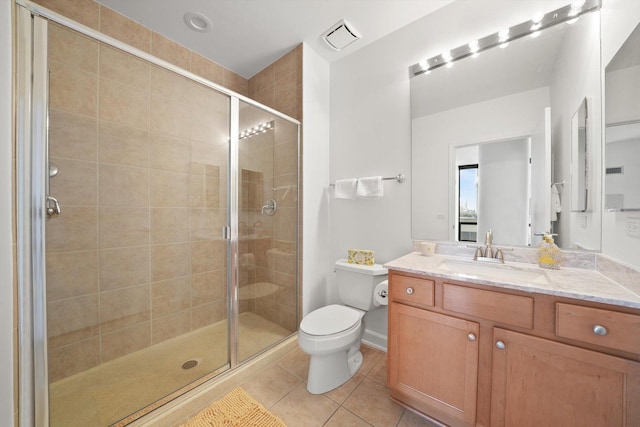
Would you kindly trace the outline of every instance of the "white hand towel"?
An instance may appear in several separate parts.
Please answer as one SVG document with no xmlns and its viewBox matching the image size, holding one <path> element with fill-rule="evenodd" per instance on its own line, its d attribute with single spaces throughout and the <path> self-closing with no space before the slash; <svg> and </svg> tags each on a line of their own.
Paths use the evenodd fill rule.
<svg viewBox="0 0 640 427">
<path fill-rule="evenodd" d="M 357 179 L 352 177 L 351 179 L 347 179 L 337 180 L 335 184 L 334 194 L 334 198 L 339 199 L 355 199 L 356 195 Z"/>
<path fill-rule="evenodd" d="M 357 189 L 356 193 L 358 197 L 366 198 L 369 197 L 383 197 L 383 184 L 381 176 L 376 176 L 374 177 L 366 177 L 358 179 L 357 185 Z"/>
<path fill-rule="evenodd" d="M 561 203 L 558 189 L 556 184 L 552 184 L 551 189 L 551 222 L 558 220 L 557 214 L 561 212 Z"/>
</svg>

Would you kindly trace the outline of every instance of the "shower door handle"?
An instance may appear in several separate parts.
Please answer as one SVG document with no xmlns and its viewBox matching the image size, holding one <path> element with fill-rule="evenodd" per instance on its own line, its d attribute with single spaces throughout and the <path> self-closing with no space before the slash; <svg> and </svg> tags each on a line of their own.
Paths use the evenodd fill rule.
<svg viewBox="0 0 640 427">
<path fill-rule="evenodd" d="M 47 196 L 46 199 L 46 208 L 47 218 L 51 218 L 58 215 L 62 213 L 59 202 L 58 202 L 56 198 L 52 196 Z"/>
</svg>

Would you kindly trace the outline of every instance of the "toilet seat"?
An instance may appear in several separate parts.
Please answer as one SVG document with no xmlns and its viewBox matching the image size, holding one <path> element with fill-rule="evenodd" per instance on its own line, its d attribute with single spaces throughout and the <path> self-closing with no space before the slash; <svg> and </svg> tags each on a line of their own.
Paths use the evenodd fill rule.
<svg viewBox="0 0 640 427">
<path fill-rule="evenodd" d="M 300 325 L 300 330 L 308 335 L 315 336 L 324 336 L 337 334 L 357 326 L 363 316 L 363 312 L 350 307 L 334 304 L 317 309 L 305 316 Z"/>
</svg>

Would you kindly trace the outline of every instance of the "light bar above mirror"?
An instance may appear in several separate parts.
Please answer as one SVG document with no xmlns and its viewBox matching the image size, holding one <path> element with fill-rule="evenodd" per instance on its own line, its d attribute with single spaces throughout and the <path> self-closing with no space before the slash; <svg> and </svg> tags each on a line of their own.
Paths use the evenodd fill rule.
<svg viewBox="0 0 640 427">
<path fill-rule="evenodd" d="M 563 23 L 573 23 L 583 14 L 600 9 L 602 0 L 574 0 L 570 4 L 547 13 L 538 15 L 527 21 L 501 30 L 492 34 L 442 53 L 415 64 L 409 67 L 410 77 L 426 74 L 437 68 L 444 66 L 452 66 L 455 61 L 469 57 L 475 57 L 483 51 L 496 47 L 505 48 L 512 41 L 527 36 L 535 37 L 544 29 Z"/>
</svg>

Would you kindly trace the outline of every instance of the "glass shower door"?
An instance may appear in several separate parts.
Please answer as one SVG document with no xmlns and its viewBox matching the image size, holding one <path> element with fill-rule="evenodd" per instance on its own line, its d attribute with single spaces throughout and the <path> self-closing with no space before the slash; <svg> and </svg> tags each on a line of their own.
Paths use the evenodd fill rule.
<svg viewBox="0 0 640 427">
<path fill-rule="evenodd" d="M 48 54 L 50 77 L 49 124 L 49 156 L 58 173 L 50 178 L 51 193 L 59 201 L 62 213 L 46 222 L 48 364 L 51 426 L 109 425 L 156 402 L 168 401 L 188 385 L 201 381 L 229 367 L 227 280 L 228 241 L 222 238 L 221 228 L 228 224 L 229 97 L 172 72 L 50 22 Z"/>
<path fill-rule="evenodd" d="M 238 360 L 243 361 L 277 343 L 297 330 L 297 311 L 298 171 L 298 126 L 266 111 L 240 101 L 239 115 L 238 228 Z"/>
</svg>

